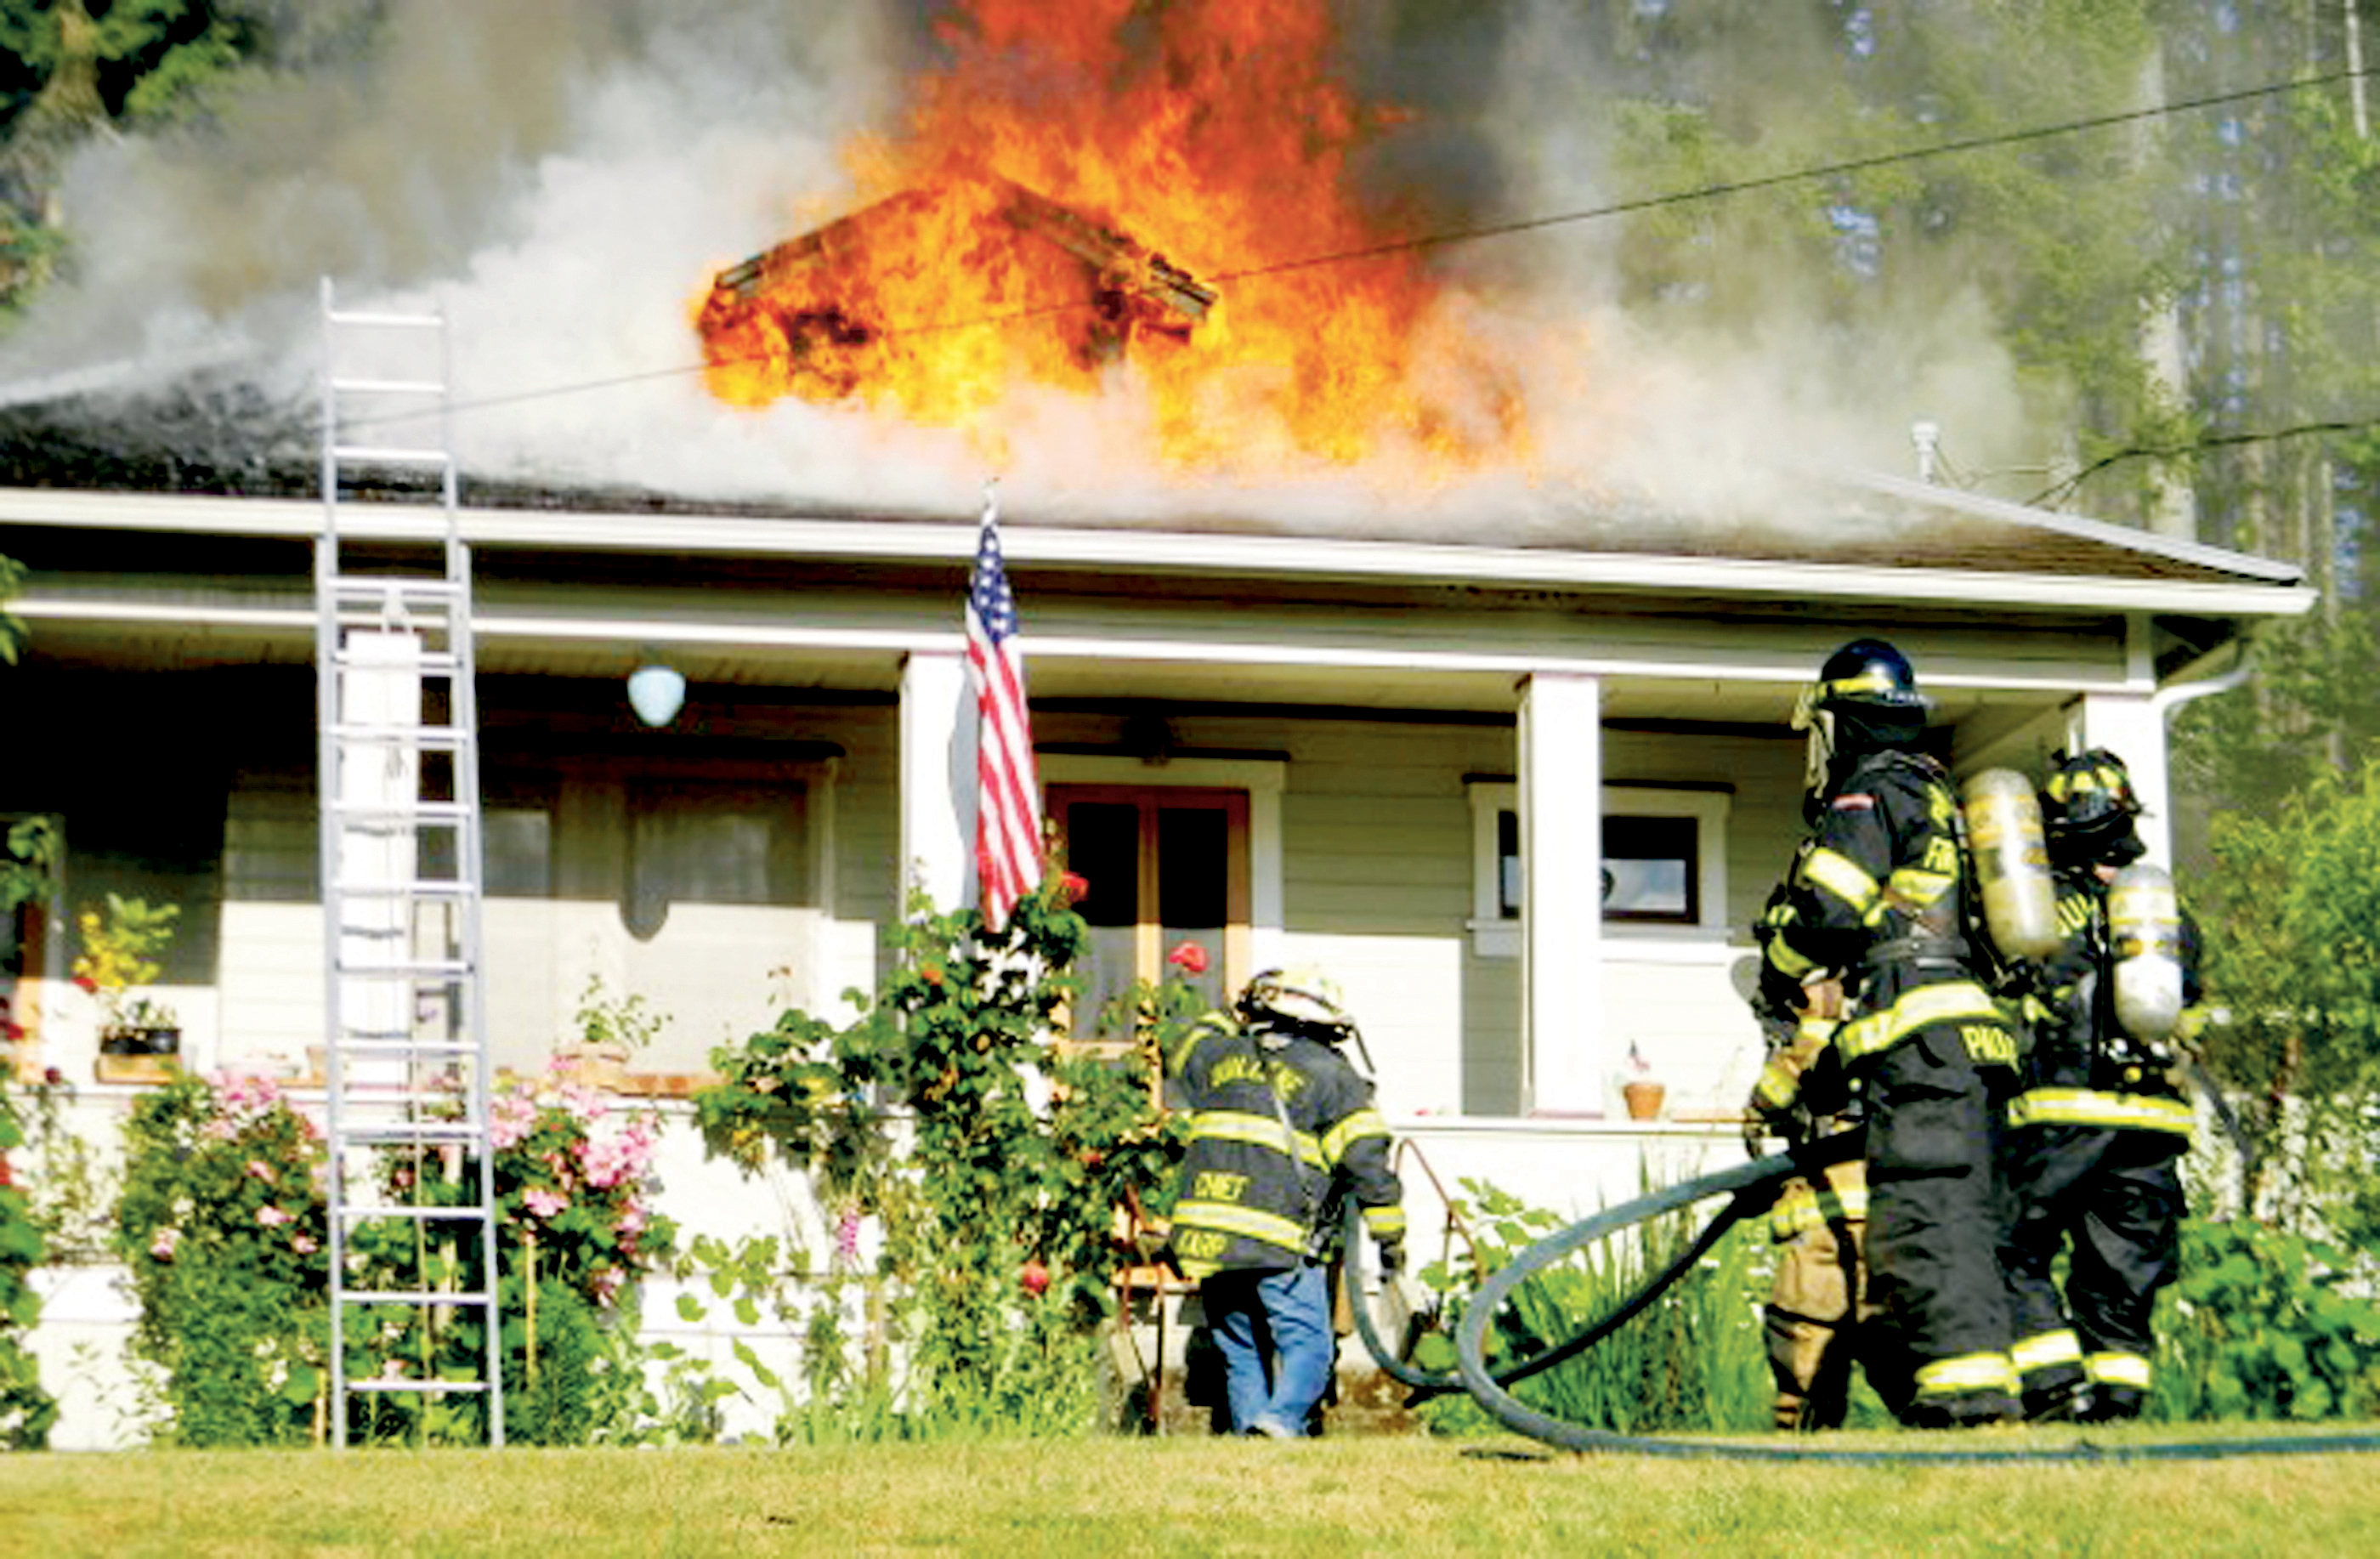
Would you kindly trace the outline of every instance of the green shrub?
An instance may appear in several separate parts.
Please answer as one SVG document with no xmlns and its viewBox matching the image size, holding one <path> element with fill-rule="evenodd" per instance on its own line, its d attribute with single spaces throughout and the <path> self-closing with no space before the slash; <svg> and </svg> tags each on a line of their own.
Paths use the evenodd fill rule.
<svg viewBox="0 0 2380 1559">
<path fill-rule="evenodd" d="M 1548 1414 L 1588 1427 L 1622 1432 L 1674 1431 L 1753 1431 L 1769 1424 L 1771 1388 L 1757 1306 L 1766 1288 L 1767 1230 L 1756 1223 L 1738 1225 L 1640 1315 L 1581 1355 L 1512 1385 L 1514 1397 Z M 1682 1213 L 1658 1220 L 1626 1236 L 1584 1248 L 1521 1285 L 1488 1328 L 1486 1364 L 1496 1374 L 1583 1334 L 1617 1309 L 1691 1244 L 1699 1225 Z M 1423 1271 L 1422 1279 L 1444 1294 L 1450 1324 L 1489 1275 L 1564 1224 L 1560 1218 L 1476 1179 L 1465 1179 L 1454 1211 L 1469 1222 L 1484 1271 L 1456 1271 L 1440 1262 Z M 1468 1395 L 1441 1395 L 1423 1403 L 1421 1416 L 1437 1433 L 1475 1432 L 1495 1426 Z M 1456 1367 L 1451 1334 L 1424 1337 L 1415 1362 L 1423 1369 L 1448 1372 Z"/>
<path fill-rule="evenodd" d="M 0 1074 L 0 1449 L 42 1449 L 57 1415 L 57 1404 L 41 1385 L 38 1364 L 24 1340 L 39 1318 L 40 1301 L 30 1282 L 30 1272 L 43 1260 L 44 1241 L 28 1191 L 17 1184 L 9 1153 L 26 1141 L 18 1103 L 10 1094 Z"/>
<path fill-rule="evenodd" d="M 1086 935 L 1063 875 L 1019 903 L 1005 931 L 988 935 L 974 911 L 938 916 L 920 899 L 891 937 L 898 956 L 872 1001 L 850 992 L 863 1015 L 844 1028 L 790 1010 L 770 1029 L 712 1053 L 722 1082 L 697 1095 L 698 1116 L 710 1147 L 755 1171 L 771 1151 L 807 1172 L 846 1237 L 810 1302 L 787 1306 L 804 1337 L 792 1384 L 747 1358 L 787 1400 L 780 1433 L 800 1439 L 1002 1432 L 1062 1433 L 1091 1428 L 1100 1409 L 1100 1358 L 1093 1330 L 1109 1314 L 1116 1269 L 1137 1257 L 1113 1239 L 1117 1209 L 1163 1198 L 1179 1151 L 1174 1127 L 1156 1115 L 1144 1066 L 1066 1051 L 1053 1041 L 1077 984 L 1068 972 Z M 863 1215 L 874 1218 L 883 1238 L 874 1272 L 856 1270 L 853 1240 Z M 866 1335 L 851 1337 L 845 1312 L 855 1300 L 866 1317 Z M 879 1100 L 905 1105 L 897 1122 Z"/>
<path fill-rule="evenodd" d="M 116 1241 L 140 1307 L 131 1351 L 164 1370 L 169 1440 L 198 1446 L 301 1443 L 318 1436 L 329 1330 L 325 1153 L 320 1133 L 267 1079 L 179 1078 L 138 1100 L 126 1125 L 127 1156 L 116 1221 Z"/>
<path fill-rule="evenodd" d="M 2358 1262 L 2343 1248 L 2242 1218 L 2217 1222 L 2192 1218 L 2183 1224 L 2181 1275 L 2161 1299 L 2158 1330 L 2160 1353 L 2152 1406 L 2157 1416 L 2174 1420 L 2368 1419 L 2380 1410 L 2380 1308 L 2369 1296 L 2367 1261 L 2363 1292 L 2352 1292 Z"/>
</svg>

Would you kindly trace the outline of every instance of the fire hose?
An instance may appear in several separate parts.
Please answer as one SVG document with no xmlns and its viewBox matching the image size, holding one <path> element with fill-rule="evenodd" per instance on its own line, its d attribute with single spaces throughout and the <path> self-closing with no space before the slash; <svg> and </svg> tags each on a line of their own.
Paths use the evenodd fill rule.
<svg viewBox="0 0 2380 1559">
<path fill-rule="evenodd" d="M 2350 1433 L 2232 1440 L 2108 1444 L 2083 1439 L 2057 1445 L 1858 1449 L 1779 1441 L 1714 1441 L 1600 1430 L 1553 1417 L 1519 1401 L 1505 1388 L 1587 1350 L 1611 1334 L 1687 1273 L 1735 1223 L 1768 1208 L 1782 1182 L 1860 1153 L 1863 1134 L 1852 1130 L 1680 1183 L 1572 1224 L 1530 1246 L 1490 1276 L 1463 1311 L 1456 1331 L 1457 1371 L 1430 1373 L 1404 1364 L 1382 1340 L 1358 1286 L 1354 1261 L 1345 1263 L 1347 1296 L 1359 1336 L 1383 1371 L 1421 1396 L 1464 1389 L 1492 1419 L 1514 1432 L 1563 1449 L 1668 1456 L 1815 1463 L 2010 1463 L 2205 1460 L 2252 1455 L 2302 1455 L 2380 1451 L 2380 1433 Z M 1529 1279 L 1576 1251 L 1613 1236 L 1719 1196 L 1731 1199 L 1683 1251 L 1607 1314 L 1564 1342 L 1496 1373 L 1484 1358 L 1488 1327 L 1510 1296 Z M 1360 1210 L 1351 1204 L 1346 1216 L 1347 1250 L 1358 1249 Z"/>
</svg>

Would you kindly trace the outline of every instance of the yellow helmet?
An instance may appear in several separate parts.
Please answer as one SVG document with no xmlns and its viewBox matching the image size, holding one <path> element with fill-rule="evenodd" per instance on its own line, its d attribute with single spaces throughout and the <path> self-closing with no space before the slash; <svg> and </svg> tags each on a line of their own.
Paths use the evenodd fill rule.
<svg viewBox="0 0 2380 1559">
<path fill-rule="evenodd" d="M 1333 1040 L 1343 1039 L 1355 1029 L 1335 983 L 1315 968 L 1270 968 L 1252 978 L 1238 1000 L 1238 1010 L 1244 1020 L 1255 1025 L 1282 1028 L 1296 1027 L 1318 1032 L 1318 1037 Z"/>
</svg>

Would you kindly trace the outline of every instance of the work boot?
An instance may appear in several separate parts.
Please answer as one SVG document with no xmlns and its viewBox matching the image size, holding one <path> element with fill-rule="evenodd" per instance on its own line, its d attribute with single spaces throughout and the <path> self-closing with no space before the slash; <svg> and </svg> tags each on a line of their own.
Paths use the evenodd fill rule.
<svg viewBox="0 0 2380 1559">
<path fill-rule="evenodd" d="M 2022 1396 L 2022 1418 L 2029 1423 L 2090 1422 L 2094 1409 L 2093 1393 L 2087 1382 L 2079 1378 L 2058 1382 L 2042 1388 L 2026 1390 Z"/>
<path fill-rule="evenodd" d="M 1970 1429 L 2019 1422 L 2022 1416 L 2017 1400 L 2003 1393 L 1977 1393 L 1949 1399 L 1918 1403 L 1911 1408 L 1906 1421 L 1910 1427 L 1920 1429 Z"/>
</svg>

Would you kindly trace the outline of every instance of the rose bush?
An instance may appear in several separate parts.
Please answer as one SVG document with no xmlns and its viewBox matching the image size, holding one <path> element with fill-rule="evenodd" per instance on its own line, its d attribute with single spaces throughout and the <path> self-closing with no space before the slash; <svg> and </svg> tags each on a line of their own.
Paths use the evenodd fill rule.
<svg viewBox="0 0 2380 1559">
<path fill-rule="evenodd" d="M 164 1439 L 188 1445 L 300 1443 L 319 1436 L 328 1343 L 326 1160 L 321 1131 L 268 1079 L 219 1075 L 178 1078 L 137 1100 L 126 1127 L 126 1163 L 115 1238 L 140 1307 L 131 1351 L 161 1371 Z"/>
</svg>

